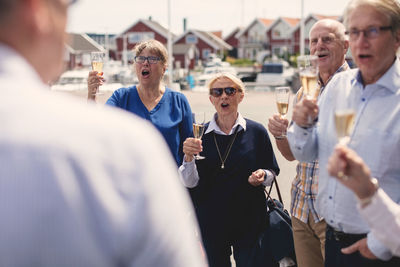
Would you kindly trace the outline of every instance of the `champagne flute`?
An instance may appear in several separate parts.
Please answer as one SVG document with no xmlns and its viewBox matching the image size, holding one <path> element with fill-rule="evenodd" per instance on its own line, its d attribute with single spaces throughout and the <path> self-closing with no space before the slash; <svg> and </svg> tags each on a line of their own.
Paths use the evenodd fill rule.
<svg viewBox="0 0 400 267">
<path fill-rule="evenodd" d="M 91 60 L 92 70 L 97 71 L 97 76 L 102 76 L 103 74 L 103 68 L 105 53 L 103 52 L 91 52 Z M 99 87 L 97 87 L 95 95 L 99 95 L 104 94 L 99 92 Z"/>
<path fill-rule="evenodd" d="M 314 55 L 306 55 L 297 57 L 297 64 L 299 72 L 300 78 L 303 88 L 304 93 L 308 99 L 316 99 L 319 94 L 319 87 L 317 83 L 318 67 L 318 57 Z"/>
<path fill-rule="evenodd" d="M 201 139 L 203 135 L 205 128 L 205 124 L 204 126 L 205 120 L 205 112 L 202 112 L 193 114 L 194 115 L 193 124 L 193 133 L 195 138 L 197 139 Z M 195 160 L 198 160 L 205 159 L 205 157 L 198 154 L 194 156 Z"/>
<path fill-rule="evenodd" d="M 281 118 L 285 118 L 286 115 L 288 111 L 290 94 L 290 87 L 277 87 L 275 90 L 276 103 L 277 105 L 278 111 L 281 117 Z M 282 132 L 281 136 L 278 137 L 285 137 L 286 135 L 286 131 L 284 132 Z"/>
<path fill-rule="evenodd" d="M 355 111 L 354 110 L 350 108 L 345 108 L 347 109 L 337 109 L 335 112 L 335 124 L 337 137 L 339 141 L 340 144 L 347 145 L 350 140 L 350 136 L 353 130 L 354 124 L 355 115 Z"/>
</svg>

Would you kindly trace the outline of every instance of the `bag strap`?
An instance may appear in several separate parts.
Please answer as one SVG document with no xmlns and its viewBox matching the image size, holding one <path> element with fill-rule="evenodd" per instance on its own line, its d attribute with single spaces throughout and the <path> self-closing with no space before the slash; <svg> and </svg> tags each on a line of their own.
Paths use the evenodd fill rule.
<svg viewBox="0 0 400 267">
<path fill-rule="evenodd" d="M 271 194 L 270 196 L 274 183 L 275 185 L 278 196 L 279 201 L 284 205 L 283 201 L 278 184 L 275 175 L 274 178 L 268 191 L 266 188 L 264 190 L 267 196 L 267 199 L 270 199 L 273 203 L 276 207 L 277 206 L 275 202 L 271 196 Z"/>
</svg>

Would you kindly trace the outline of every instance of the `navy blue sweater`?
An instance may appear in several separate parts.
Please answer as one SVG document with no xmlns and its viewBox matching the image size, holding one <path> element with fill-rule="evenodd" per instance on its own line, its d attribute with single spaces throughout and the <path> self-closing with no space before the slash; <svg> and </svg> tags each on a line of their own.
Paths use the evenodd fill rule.
<svg viewBox="0 0 400 267">
<path fill-rule="evenodd" d="M 219 157 L 212 132 L 204 135 L 202 139 L 203 151 L 201 155 L 207 158 L 196 161 L 198 171 L 200 179 L 198 185 L 190 191 L 202 233 L 203 239 L 212 240 L 233 241 L 251 233 L 258 234 L 266 222 L 266 201 L 262 186 L 254 187 L 247 182 L 250 174 L 257 169 L 267 169 L 279 174 L 279 169 L 267 131 L 264 126 L 254 121 L 246 119 L 246 131 L 239 131 L 228 156 L 225 162 L 225 168 L 221 170 L 221 161 Z M 222 158 L 223 157 L 233 135 L 228 136 L 215 134 Z"/>
</svg>

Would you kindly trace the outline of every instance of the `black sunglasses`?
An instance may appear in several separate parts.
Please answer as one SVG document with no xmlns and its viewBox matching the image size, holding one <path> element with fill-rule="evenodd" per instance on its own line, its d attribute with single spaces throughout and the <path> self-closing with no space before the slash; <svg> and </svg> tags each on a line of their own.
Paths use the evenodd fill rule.
<svg viewBox="0 0 400 267">
<path fill-rule="evenodd" d="M 237 90 L 236 88 L 232 87 L 227 87 L 223 88 L 210 88 L 210 95 L 214 96 L 215 97 L 220 97 L 223 93 L 224 91 L 227 96 L 231 96 L 235 94 Z"/>
</svg>

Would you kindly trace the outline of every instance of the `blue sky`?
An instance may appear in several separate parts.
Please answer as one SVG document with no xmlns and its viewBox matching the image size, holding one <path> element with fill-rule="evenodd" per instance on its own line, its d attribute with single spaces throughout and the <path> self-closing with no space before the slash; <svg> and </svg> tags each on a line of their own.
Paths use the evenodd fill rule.
<svg viewBox="0 0 400 267">
<path fill-rule="evenodd" d="M 211 31 L 223 30 L 223 37 L 228 34 L 237 26 L 243 25 L 246 26 L 256 17 L 261 17 L 274 19 L 280 16 L 296 17 L 300 17 L 301 9 L 301 0 L 171 0 L 171 25 L 172 31 L 176 34 L 181 34 L 183 31 L 183 18 L 187 17 L 187 24 L 188 28 Z M 147 18 L 150 16 L 156 21 L 168 27 L 168 0 L 147 0 L 143 1 L 133 0 L 80 0 L 70 8 L 69 17 L 68 31 L 78 33 L 84 32 L 111 33 L 119 33 L 127 28 L 139 19 Z M 304 11 L 305 17 L 310 13 L 330 15 L 342 15 L 345 6 L 350 0 L 304 0 Z"/>
</svg>

